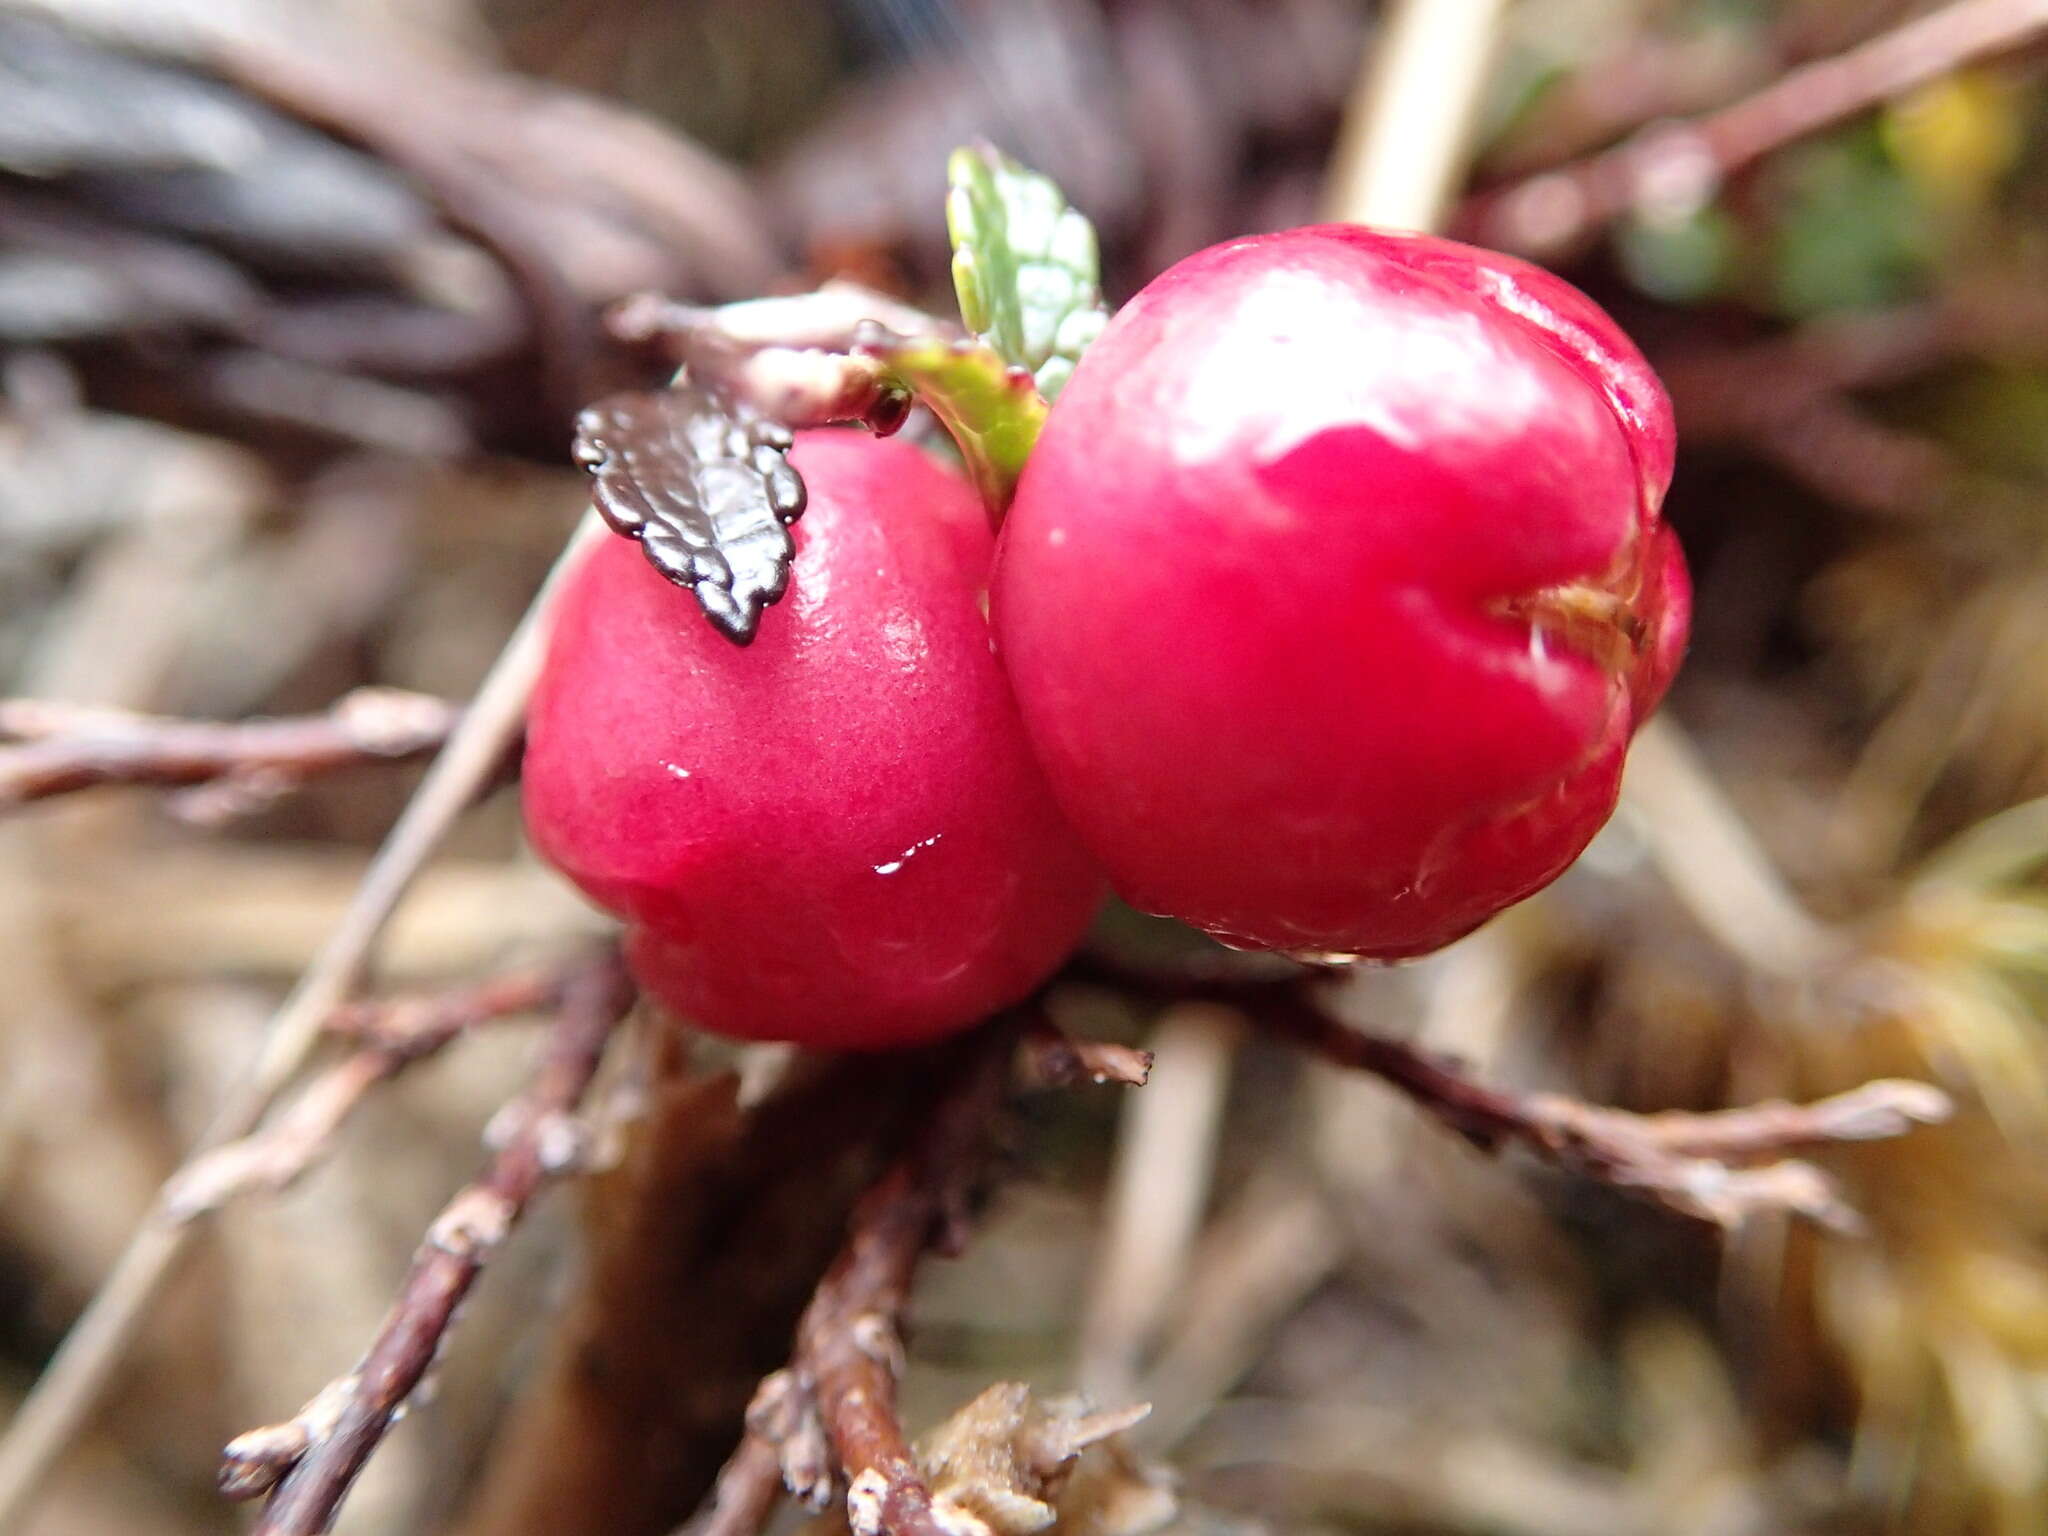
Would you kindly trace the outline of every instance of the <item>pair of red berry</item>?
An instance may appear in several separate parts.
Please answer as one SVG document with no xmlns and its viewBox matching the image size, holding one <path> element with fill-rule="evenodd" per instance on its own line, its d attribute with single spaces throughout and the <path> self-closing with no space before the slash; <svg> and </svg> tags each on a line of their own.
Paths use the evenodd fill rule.
<svg viewBox="0 0 2048 1536">
<path fill-rule="evenodd" d="M 1437 949 L 1558 876 L 1613 810 L 1628 738 L 1661 697 L 1685 642 L 1689 595 L 1682 557 L 1658 515 L 1675 447 L 1669 404 L 1647 364 L 1603 312 L 1562 280 L 1512 259 L 1434 239 L 1332 225 L 1228 243 L 1178 263 L 1124 308 L 1081 360 L 1033 450 L 998 542 L 966 481 L 911 446 L 838 431 L 804 434 L 793 455 L 809 489 L 788 599 L 749 649 L 731 646 L 623 540 L 597 548 L 564 591 L 530 723 L 524 794 L 535 843 L 595 900 L 627 920 L 639 979 L 682 1015 L 722 1033 L 836 1048 L 898 1044 L 948 1033 L 1029 992 L 1072 948 L 1108 885 L 1139 908 L 1181 918 L 1235 945 L 1398 958 Z"/>
</svg>

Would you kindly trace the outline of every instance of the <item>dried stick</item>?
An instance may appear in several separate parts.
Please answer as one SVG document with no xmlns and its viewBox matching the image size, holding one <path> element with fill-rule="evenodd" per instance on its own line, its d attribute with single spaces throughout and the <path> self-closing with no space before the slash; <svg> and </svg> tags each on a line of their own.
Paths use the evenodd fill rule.
<svg viewBox="0 0 2048 1536">
<path fill-rule="evenodd" d="M 546 606 L 558 580 L 586 542 L 602 536 L 602 522 L 588 512 L 459 723 L 379 850 L 342 919 L 271 1020 L 262 1051 L 199 1142 L 201 1152 L 249 1134 L 310 1055 L 325 1022 L 353 988 L 383 927 L 440 839 L 501 761 L 521 728 L 526 701 L 542 657 Z M 0 1533 L 13 1530 L 41 1481 L 96 1401 L 195 1228 L 172 1218 L 160 1197 L 0 1438 Z"/>
<path fill-rule="evenodd" d="M 344 1121 L 373 1089 L 441 1049 L 472 1027 L 511 1016 L 544 1012 L 560 1006 L 568 992 L 593 966 L 586 957 L 572 964 L 513 973 L 452 991 L 346 1006 L 327 1022 L 326 1033 L 355 1041 L 357 1049 L 312 1080 L 286 1110 L 264 1128 L 191 1160 L 165 1188 L 165 1205 L 174 1219 L 187 1220 L 254 1189 L 280 1190 L 295 1182 L 327 1151 Z"/>
<path fill-rule="evenodd" d="M 1712 939 L 1758 976 L 1781 982 L 1806 977 L 1845 954 L 1848 940 L 1809 911 L 1706 765 L 1682 727 L 1667 714 L 1651 718 L 1632 743 L 1624 777 L 1623 802 L 1638 811 L 1652 860 L 1670 889 Z"/>
<path fill-rule="evenodd" d="M 1649 126 L 1605 152 L 1537 176 L 1477 200 L 1458 223 L 1480 242 L 1542 256 L 1557 253 L 1632 207 L 1682 211 L 1701 205 L 1724 179 L 1779 148 L 1973 62 L 2022 47 L 2048 26 L 2048 0 L 1957 0 L 1837 55 L 1792 70 L 1745 99 L 1701 117 Z"/>
<path fill-rule="evenodd" d="M 1496 28 L 1505 0 L 1408 0 L 1392 7 L 1346 113 L 1324 196 L 1334 219 L 1427 231 L 1438 226 L 1446 203 L 1464 177 L 1470 134 L 1494 49 Z"/>
<path fill-rule="evenodd" d="M 503 1138 L 481 1176 L 452 1200 L 432 1225 L 396 1303 L 358 1369 L 332 1384 L 291 1420 L 242 1435 L 226 1449 L 221 1472 L 222 1490 L 244 1499 L 276 1489 L 256 1528 L 257 1536 L 314 1536 L 328 1529 L 351 1484 L 431 1366 L 459 1306 L 480 1272 L 547 1179 L 574 1166 L 581 1141 L 571 1116 L 596 1073 L 615 1025 L 631 1005 L 633 991 L 616 957 L 572 981 L 543 1058 L 524 1094 L 494 1123 Z"/>
<path fill-rule="evenodd" d="M 1784 1151 L 1897 1136 L 1949 1118 L 1949 1097 L 1927 1083 L 1879 1080 L 1849 1092 L 1802 1105 L 1779 1101 L 1715 1112 L 1639 1114 L 1589 1105 L 1559 1094 L 1513 1092 L 1476 1083 L 1453 1064 L 1410 1043 L 1357 1030 L 1337 1022 L 1300 991 L 1275 999 L 1261 1018 L 1335 1064 L 1372 1073 L 1484 1149 L 1517 1142 L 1551 1163 L 1646 1197 L 1671 1210 L 1727 1227 L 1764 1210 L 1788 1210 L 1840 1231 L 1857 1231 L 1859 1221 L 1822 1170 L 1798 1160 L 1762 1162 Z"/>
<path fill-rule="evenodd" d="M 713 1491 L 702 1512 L 683 1527 L 678 1536 L 755 1536 L 765 1528 L 785 1489 L 784 1453 L 772 1439 L 749 1432 L 720 1472 Z"/>
<path fill-rule="evenodd" d="M 748 1414 L 748 1433 L 721 1474 L 710 1505 L 687 1529 L 695 1536 L 751 1536 L 771 1509 L 780 1484 L 821 1507 L 835 1483 L 834 1466 L 847 1478 L 847 1517 L 854 1536 L 945 1536 L 896 1411 L 897 1378 L 902 1366 L 901 1321 L 918 1261 L 933 1243 L 945 1244 L 960 1223 L 970 1187 L 980 1171 L 987 1126 L 1000 1102 L 1018 1037 L 1013 1024 L 997 1020 L 969 1040 L 916 1145 L 863 1198 L 852 1216 L 847 1244 L 819 1284 L 799 1323 L 790 1366 L 765 1380 Z"/>
</svg>

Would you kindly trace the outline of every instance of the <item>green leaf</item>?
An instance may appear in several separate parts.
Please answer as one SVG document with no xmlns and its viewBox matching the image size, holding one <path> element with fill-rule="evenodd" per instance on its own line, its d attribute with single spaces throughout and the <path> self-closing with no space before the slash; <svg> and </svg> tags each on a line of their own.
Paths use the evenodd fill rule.
<svg viewBox="0 0 2048 1536">
<path fill-rule="evenodd" d="M 985 144 L 956 150 L 950 158 L 947 221 L 953 248 L 952 272 L 964 320 L 969 329 L 1010 364 L 1028 370 L 1044 398 L 1056 398 L 1083 349 L 1099 334 L 1108 317 L 1100 293 L 1098 249 L 1094 229 L 1051 181 Z"/>
<path fill-rule="evenodd" d="M 940 419 L 960 450 L 967 469 L 992 516 L 1006 509 L 1049 407 L 1027 370 L 1011 365 L 988 344 L 929 336 L 910 337 L 886 335 L 863 343 L 862 352 L 875 358 Z"/>
</svg>

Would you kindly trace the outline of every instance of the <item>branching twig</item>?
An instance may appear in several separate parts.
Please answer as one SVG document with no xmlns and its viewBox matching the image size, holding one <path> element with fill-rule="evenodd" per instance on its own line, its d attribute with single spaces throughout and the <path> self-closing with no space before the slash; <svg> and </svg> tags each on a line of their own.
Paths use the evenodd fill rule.
<svg viewBox="0 0 2048 1536">
<path fill-rule="evenodd" d="M 422 757 L 445 741 L 458 712 L 440 699 L 389 689 L 360 689 L 322 715 L 226 723 L 159 717 L 31 699 L 0 699 L 0 751 L 0 809 L 105 784 L 230 788 L 261 797 L 343 768 L 378 760 L 402 761 Z"/>
<path fill-rule="evenodd" d="M 1097 950 L 1075 961 L 1077 971 L 1162 1002 L 1209 999 L 1229 1004 L 1334 1063 L 1380 1077 L 1453 1129 L 1487 1150 L 1517 1142 L 1553 1164 L 1643 1195 L 1671 1210 L 1726 1226 L 1764 1209 L 1791 1210 L 1838 1229 L 1852 1230 L 1858 1221 L 1822 1170 L 1795 1160 L 1748 1166 L 1787 1151 L 1894 1137 L 1948 1119 L 1954 1106 L 1943 1091 L 1918 1081 L 1885 1079 L 1806 1104 L 1775 1101 L 1711 1112 L 1632 1112 L 1587 1104 L 1566 1095 L 1494 1088 L 1475 1081 L 1455 1062 L 1410 1042 L 1354 1029 L 1328 1015 L 1314 995 L 1324 978 L 1298 972 L 1294 978 L 1219 979 L 1130 965 Z"/>
<path fill-rule="evenodd" d="M 353 1481 L 431 1365 L 457 1309 L 479 1273 L 546 1180 L 574 1165 L 580 1143 L 571 1115 L 594 1076 L 612 1032 L 633 996 L 617 960 L 581 974 L 567 989 L 559 1019 L 539 1067 L 525 1092 L 497 1123 L 503 1139 L 480 1177 L 452 1200 L 436 1220 L 379 1335 L 357 1370 L 329 1386 L 292 1420 L 245 1434 L 226 1449 L 221 1475 L 222 1490 L 245 1498 L 276 1489 L 257 1527 L 258 1536 L 312 1536 L 327 1529 Z"/>
<path fill-rule="evenodd" d="M 581 958 L 575 964 L 517 972 L 455 990 L 421 996 L 348 1005 L 327 1022 L 328 1034 L 355 1042 L 357 1049 L 311 1081 L 288 1107 L 263 1129 L 193 1159 L 174 1178 L 164 1194 L 172 1218 L 185 1221 L 254 1189 L 278 1190 L 289 1186 L 325 1153 L 342 1124 L 372 1089 L 439 1050 L 475 1025 L 515 1015 L 538 1013 L 560 1006 L 566 994 L 593 966 Z"/>
<path fill-rule="evenodd" d="M 1957 0 L 1831 58 L 1791 70 L 1744 100 L 1697 118 L 1651 125 L 1604 152 L 1478 198 L 1459 223 L 1478 242 L 1542 256 L 1557 253 L 1629 209 L 1682 211 L 1701 206 L 1723 180 L 1780 147 L 1883 103 L 1969 63 L 2023 46 L 2048 27 L 2048 0 Z"/>
<path fill-rule="evenodd" d="M 1550 1162 L 1646 1197 L 1672 1210 L 1728 1227 L 1763 1210 L 1789 1210 L 1838 1230 L 1855 1230 L 1859 1220 L 1821 1169 L 1797 1160 L 1764 1161 L 1791 1149 L 1891 1137 L 1947 1119 L 1952 1107 L 1947 1095 L 1924 1083 L 1887 1079 L 1805 1105 L 1774 1102 L 1709 1113 L 1638 1114 L 1593 1106 L 1557 1094 L 1513 1092 L 1476 1083 L 1455 1065 L 1410 1043 L 1355 1030 L 1332 1019 L 1303 994 L 1277 998 L 1262 1017 L 1329 1060 L 1377 1075 L 1458 1132 L 1487 1149 L 1516 1142 Z"/>
</svg>

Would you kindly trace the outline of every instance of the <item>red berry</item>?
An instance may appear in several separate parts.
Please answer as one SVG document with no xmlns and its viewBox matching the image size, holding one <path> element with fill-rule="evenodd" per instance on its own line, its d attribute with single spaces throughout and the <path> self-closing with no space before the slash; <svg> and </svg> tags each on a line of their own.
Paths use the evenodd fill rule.
<svg viewBox="0 0 2048 1536">
<path fill-rule="evenodd" d="M 1612 812 L 1628 737 L 1661 696 L 1683 648 L 1690 595 L 1681 554 L 1658 514 L 1675 450 L 1670 407 L 1650 368 L 1602 310 L 1558 278 L 1510 258 L 1436 239 L 1331 225 L 1238 241 L 1200 252 L 1161 275 L 1116 317 L 1079 363 L 1029 461 L 1002 537 L 993 592 L 999 648 L 1053 791 L 1127 900 L 1243 945 L 1397 958 L 1439 948 L 1559 875 Z"/>
<path fill-rule="evenodd" d="M 641 982 L 683 1016 L 720 1033 L 847 1049 L 907 1043 L 957 1030 L 1030 991 L 1076 941 L 1101 896 L 1100 880 L 1061 818 L 1028 751 L 981 606 L 993 545 L 984 510 L 962 479 L 907 444 L 830 431 L 801 436 L 793 457 L 810 490 L 788 596 L 745 650 L 731 644 L 625 540 L 605 540 L 570 578 L 555 609 L 549 655 L 530 712 L 523 794 L 534 844 L 592 898 L 636 927 L 628 949 Z"/>
</svg>

